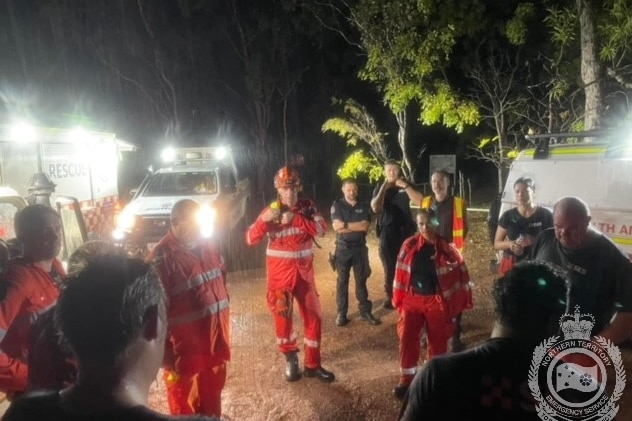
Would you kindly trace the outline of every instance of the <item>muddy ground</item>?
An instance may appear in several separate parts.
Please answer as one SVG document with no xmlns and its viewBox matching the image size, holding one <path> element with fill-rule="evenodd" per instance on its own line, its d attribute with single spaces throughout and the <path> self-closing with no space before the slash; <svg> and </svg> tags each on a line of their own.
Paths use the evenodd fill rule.
<svg viewBox="0 0 632 421">
<path fill-rule="evenodd" d="M 336 373 L 337 379 L 333 384 L 324 384 L 314 379 L 303 379 L 295 383 L 287 383 L 284 379 L 284 358 L 277 351 L 272 319 L 265 305 L 265 271 L 263 267 L 231 272 L 228 278 L 231 298 L 233 358 L 229 366 L 227 383 L 223 395 L 224 420 L 393 420 L 398 412 L 400 403 L 391 393 L 398 380 L 398 341 L 396 333 L 397 311 L 385 311 L 381 306 L 384 298 L 382 267 L 378 256 L 375 235 L 370 233 L 369 253 L 373 272 L 368 281 L 370 296 L 374 303 L 374 313 L 384 322 L 378 326 L 371 326 L 359 319 L 353 289 L 350 290 L 350 323 L 344 327 L 336 327 L 335 288 L 336 278 L 327 262 L 328 251 L 333 250 L 334 236 L 332 232 L 319 242 L 322 248 L 315 250 L 315 267 L 317 283 L 323 309 L 323 329 L 322 346 L 323 366 Z M 470 232 L 464 254 L 474 281 L 475 308 L 465 313 L 463 320 L 463 338 L 469 348 L 481 343 L 489 337 L 492 317 L 489 297 L 492 279 L 489 269 L 489 262 L 494 256 L 487 234 L 484 213 L 470 212 Z M 629 380 L 621 400 L 621 409 L 617 419 L 627 420 L 632 418 L 632 349 L 622 349 L 623 360 Z M 163 412 L 167 412 L 162 385 L 158 380 L 152 394 L 151 405 Z M 249 262 L 261 261 L 264 245 L 250 251 Z M 296 313 L 295 324 L 299 341 L 302 337 L 302 326 Z"/>
</svg>

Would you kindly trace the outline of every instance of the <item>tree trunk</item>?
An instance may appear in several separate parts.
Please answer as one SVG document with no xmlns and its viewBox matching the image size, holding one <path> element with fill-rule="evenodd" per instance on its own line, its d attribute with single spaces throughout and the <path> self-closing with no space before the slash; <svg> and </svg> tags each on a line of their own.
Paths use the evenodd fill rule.
<svg viewBox="0 0 632 421">
<path fill-rule="evenodd" d="M 406 179 L 414 183 L 414 175 L 412 172 L 412 162 L 409 155 L 407 145 L 407 114 L 406 109 L 402 111 L 396 112 L 394 113 L 399 127 L 398 134 L 398 144 L 400 148 L 402 153 L 403 161 L 402 172 Z"/>
<path fill-rule="evenodd" d="M 595 28 L 595 20 L 591 0 L 577 0 L 577 6 L 580 26 L 581 38 L 581 74 L 584 87 L 585 97 L 585 109 L 584 122 L 585 130 L 590 130 L 600 128 L 600 119 L 603 102 L 603 98 L 600 81 L 600 67 L 597 55 L 597 42 Z"/>
</svg>

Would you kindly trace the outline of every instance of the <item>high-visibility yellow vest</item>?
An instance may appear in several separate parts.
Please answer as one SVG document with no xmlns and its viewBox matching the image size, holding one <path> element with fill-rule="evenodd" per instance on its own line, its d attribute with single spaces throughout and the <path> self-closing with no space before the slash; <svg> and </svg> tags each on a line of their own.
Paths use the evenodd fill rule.
<svg viewBox="0 0 632 421">
<path fill-rule="evenodd" d="M 462 252 L 464 245 L 464 236 L 465 220 L 464 216 L 465 212 L 465 201 L 459 197 L 454 197 L 453 204 L 454 202 L 452 216 L 453 214 L 453 242 L 457 249 Z M 422 201 L 421 208 L 426 209 L 430 208 L 434 198 L 428 194 Z"/>
</svg>

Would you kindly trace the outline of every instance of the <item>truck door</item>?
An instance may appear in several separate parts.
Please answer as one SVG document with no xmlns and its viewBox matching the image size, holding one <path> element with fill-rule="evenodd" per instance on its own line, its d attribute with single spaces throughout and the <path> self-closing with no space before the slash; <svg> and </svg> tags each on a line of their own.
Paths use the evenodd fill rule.
<svg viewBox="0 0 632 421">
<path fill-rule="evenodd" d="M 56 208 L 61 217 L 63 238 L 62 239 L 62 244 L 61 259 L 66 262 L 71 254 L 88 239 L 86 226 L 78 201 L 75 197 L 65 196 L 58 196 L 55 201 Z"/>
</svg>

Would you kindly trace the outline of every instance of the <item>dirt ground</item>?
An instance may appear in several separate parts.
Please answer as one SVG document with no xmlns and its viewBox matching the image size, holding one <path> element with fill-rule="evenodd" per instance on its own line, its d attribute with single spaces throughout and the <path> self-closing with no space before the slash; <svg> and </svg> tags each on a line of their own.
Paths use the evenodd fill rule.
<svg viewBox="0 0 632 421">
<path fill-rule="evenodd" d="M 380 326 L 371 326 L 359 319 L 352 286 L 350 290 L 350 323 L 344 327 L 336 327 L 335 288 L 336 278 L 327 262 L 328 251 L 333 250 L 334 235 L 331 231 L 320 243 L 322 249 L 315 249 L 315 266 L 317 285 L 323 309 L 322 365 L 336 374 L 337 378 L 333 384 L 326 384 L 314 379 L 303 379 L 295 383 L 287 383 L 284 379 L 284 358 L 277 350 L 272 318 L 265 305 L 265 268 L 261 268 L 231 272 L 228 279 L 231 298 L 233 359 L 229 365 L 227 382 L 223 395 L 223 418 L 227 420 L 273 421 L 278 420 L 393 420 L 398 412 L 401 403 L 392 396 L 392 389 L 398 381 L 398 341 L 396 333 L 397 311 L 385 311 L 381 306 L 384 298 L 382 268 L 378 255 L 375 235 L 370 234 L 369 252 L 373 272 L 368 281 L 370 296 L 374 304 L 374 314 L 383 321 Z M 492 313 L 489 299 L 492 279 L 488 263 L 494 256 L 487 234 L 485 221 L 486 213 L 469 212 L 470 232 L 464 254 L 474 282 L 475 308 L 465 313 L 463 319 L 463 339 L 469 348 L 485 341 L 490 336 Z M 621 349 L 628 380 L 617 419 L 632 419 L 632 349 Z M 150 404 L 163 412 L 167 412 L 162 383 L 160 379 L 155 383 Z M 264 244 L 251 251 L 250 260 L 262 261 Z M 295 329 L 301 342 L 303 325 L 295 313 Z"/>
</svg>

